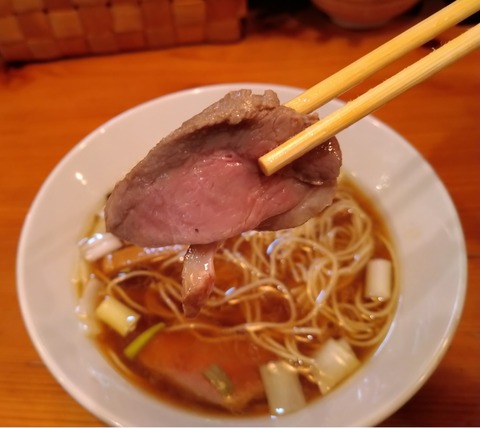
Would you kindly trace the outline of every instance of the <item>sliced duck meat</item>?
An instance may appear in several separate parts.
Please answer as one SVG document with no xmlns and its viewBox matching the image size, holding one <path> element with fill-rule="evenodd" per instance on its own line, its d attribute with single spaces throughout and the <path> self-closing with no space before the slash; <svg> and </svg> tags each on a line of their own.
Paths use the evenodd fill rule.
<svg viewBox="0 0 480 428">
<path fill-rule="evenodd" d="M 191 318 L 197 315 L 210 295 L 215 283 L 214 256 L 220 243 L 216 242 L 209 244 L 197 244 L 189 246 L 184 258 L 182 274 L 182 288 L 183 292 L 182 297 L 184 314 Z"/>
<path fill-rule="evenodd" d="M 149 371 L 152 377 L 162 381 L 167 381 L 178 389 L 179 393 L 192 397 L 203 403 L 207 403 L 227 409 L 233 412 L 241 412 L 249 403 L 264 398 L 264 389 L 259 372 L 258 367 L 277 357 L 272 354 L 258 347 L 242 336 L 221 341 L 209 342 L 202 340 L 192 333 L 184 331 L 177 331 L 170 333 L 165 332 L 156 335 L 154 339 L 142 350 L 138 357 L 140 364 Z M 228 383 L 228 388 L 220 388 L 207 373 L 213 368 L 225 375 L 225 379 L 219 379 Z"/>
<path fill-rule="evenodd" d="M 272 176 L 265 176 L 258 167 L 257 159 L 319 119 L 316 114 L 303 115 L 281 105 L 274 91 L 267 91 L 262 95 L 253 94 L 250 90 L 238 90 L 230 93 L 195 116 L 162 140 L 116 185 L 105 206 L 107 230 L 123 240 L 141 246 L 159 247 L 163 245 L 182 244 L 192 245 L 185 259 L 184 276 L 184 309 L 191 317 L 199 310 L 213 287 L 213 251 L 205 251 L 205 244 L 219 245 L 224 240 L 249 230 L 276 230 L 298 226 L 323 210 L 333 199 L 342 159 L 338 142 L 332 138 Z M 209 263 L 199 263 L 208 258 Z"/>
<path fill-rule="evenodd" d="M 334 138 L 272 176 L 266 177 L 259 169 L 257 159 L 319 119 L 315 114 L 303 115 L 281 105 L 275 93 L 267 90 L 264 95 L 254 95 L 250 90 L 240 90 L 229 94 L 186 122 L 178 129 L 159 142 L 115 187 L 106 205 L 106 219 L 108 230 L 123 240 L 142 246 L 158 246 L 176 244 L 205 244 L 226 239 L 247 230 L 257 229 L 263 225 L 275 225 L 268 219 L 275 218 L 282 227 L 299 225 L 311 216 L 312 204 L 304 202 L 311 197 L 319 198 L 319 192 L 312 192 L 313 188 L 327 190 L 326 203 L 314 204 L 319 212 L 329 202 L 341 163 L 341 153 L 337 142 Z M 283 214 L 288 214 L 288 222 L 280 221 Z M 302 206 L 308 207 L 307 216 L 302 213 Z"/>
</svg>

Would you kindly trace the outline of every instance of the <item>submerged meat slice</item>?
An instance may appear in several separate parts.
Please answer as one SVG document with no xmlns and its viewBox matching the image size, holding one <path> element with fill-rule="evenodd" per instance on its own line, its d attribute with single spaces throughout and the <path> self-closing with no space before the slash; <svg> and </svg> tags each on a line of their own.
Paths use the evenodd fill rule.
<svg viewBox="0 0 480 428">
<path fill-rule="evenodd" d="M 214 257 L 219 245 L 218 241 L 210 244 L 199 244 L 190 246 L 185 255 L 182 273 L 183 303 L 184 314 L 188 317 L 193 317 L 197 315 L 212 291 L 215 282 L 214 261 Z"/>
<path fill-rule="evenodd" d="M 205 252 L 203 245 L 222 241 L 248 230 L 276 230 L 300 225 L 332 202 L 341 163 L 341 152 L 335 137 L 326 142 L 272 176 L 267 177 L 260 170 L 256 160 L 261 156 L 318 120 L 316 114 L 304 115 L 281 105 L 274 91 L 266 91 L 264 95 L 256 95 L 247 89 L 229 93 L 223 98 L 186 122 L 178 129 L 163 139 L 115 187 L 106 205 L 106 219 L 107 229 L 123 240 L 142 246 L 156 246 L 179 244 L 191 245 L 184 267 L 184 289 L 185 310 L 193 316 L 208 295 L 213 283 L 213 251 Z M 212 265 L 206 269 L 199 260 L 207 261 Z"/>
<path fill-rule="evenodd" d="M 272 354 L 252 344 L 242 337 L 212 342 L 204 342 L 189 332 L 178 331 L 170 333 L 165 332 L 155 336 L 140 353 L 138 358 L 141 364 L 150 371 L 152 377 L 160 381 L 166 381 L 174 386 L 182 393 L 203 403 L 208 403 L 225 408 L 234 412 L 239 412 L 252 401 L 264 397 L 264 389 L 257 367 L 275 358 Z M 213 386 L 204 373 L 213 365 L 218 366 L 228 377 L 233 387 L 228 394 L 223 393 Z"/>
</svg>

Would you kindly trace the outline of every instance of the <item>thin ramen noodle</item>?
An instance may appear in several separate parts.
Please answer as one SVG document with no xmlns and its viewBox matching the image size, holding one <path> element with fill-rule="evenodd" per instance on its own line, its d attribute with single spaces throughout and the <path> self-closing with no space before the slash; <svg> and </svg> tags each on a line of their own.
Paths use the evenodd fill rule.
<svg viewBox="0 0 480 428">
<path fill-rule="evenodd" d="M 388 330 L 396 307 L 398 292 L 395 255 L 387 229 L 378 213 L 349 179 L 341 178 L 333 203 L 319 215 L 298 228 L 271 232 L 248 232 L 224 242 L 215 255 L 216 285 L 199 316 L 194 319 L 185 318 L 182 309 L 181 269 L 186 247 L 180 246 L 146 249 L 125 245 L 100 259 L 83 265 L 84 275 L 79 280 L 79 293 L 83 295 L 87 282 L 94 277 L 98 283 L 98 289 L 93 300 L 93 308 L 108 295 L 139 314 L 140 320 L 134 331 L 123 337 L 102 322 L 97 322 L 96 342 L 116 367 L 135 382 L 163 397 L 193 409 L 217 413 L 249 414 L 269 411 L 264 391 L 239 408 L 205 403 L 151 371 L 151 367 L 142 360 L 142 349 L 136 359 L 125 358 L 124 348 L 144 331 L 160 322 L 165 324 L 157 336 L 189 335 L 195 343 L 203 343 L 215 346 L 224 341 L 241 339 L 247 341 L 253 349 L 258 349 L 271 359 L 284 362 L 295 371 L 307 402 L 326 393 L 338 383 L 320 365 L 325 358 L 318 353 L 330 339 L 341 345 L 338 349 L 350 349 L 354 359 L 363 360 L 379 345 Z M 365 296 L 366 269 L 372 259 L 384 259 L 393 265 L 390 296 L 386 298 Z M 102 233 L 103 221 L 99 216 L 85 236 Z M 93 312 L 85 318 L 96 318 Z"/>
</svg>

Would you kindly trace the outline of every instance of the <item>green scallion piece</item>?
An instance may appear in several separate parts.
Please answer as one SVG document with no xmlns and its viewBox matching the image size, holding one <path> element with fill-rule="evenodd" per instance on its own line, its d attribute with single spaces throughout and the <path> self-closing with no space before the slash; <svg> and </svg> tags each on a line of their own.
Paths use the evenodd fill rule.
<svg viewBox="0 0 480 428">
<path fill-rule="evenodd" d="M 234 389 L 234 385 L 229 377 L 221 367 L 216 364 L 211 364 L 208 368 L 204 370 L 203 374 L 206 379 L 216 388 L 218 392 L 225 396 L 230 396 Z"/>
<path fill-rule="evenodd" d="M 137 355 L 151 340 L 155 335 L 165 327 L 165 323 L 161 322 L 160 323 L 153 325 L 143 332 L 132 341 L 124 350 L 124 355 L 130 359 L 134 359 Z"/>
</svg>

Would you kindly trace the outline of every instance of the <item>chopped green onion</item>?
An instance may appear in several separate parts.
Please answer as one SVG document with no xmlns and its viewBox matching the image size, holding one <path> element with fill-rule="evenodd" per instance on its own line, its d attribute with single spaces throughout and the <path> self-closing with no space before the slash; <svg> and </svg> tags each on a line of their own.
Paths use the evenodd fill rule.
<svg viewBox="0 0 480 428">
<path fill-rule="evenodd" d="M 325 394 L 357 369 L 360 363 L 349 343 L 344 339 L 336 340 L 330 337 L 314 355 L 317 370 L 316 379 L 322 394 Z"/>
<path fill-rule="evenodd" d="M 229 377 L 221 367 L 216 364 L 211 364 L 208 368 L 204 370 L 203 374 L 206 379 L 216 388 L 218 392 L 224 396 L 228 396 L 231 395 L 234 389 L 234 385 Z"/>
<path fill-rule="evenodd" d="M 306 401 L 298 374 L 297 370 L 285 361 L 280 360 L 278 361 L 272 361 L 264 365 L 260 366 L 260 372 L 271 414 L 274 415 L 281 415 L 291 413 L 300 409 L 306 405 Z"/>
<path fill-rule="evenodd" d="M 89 238 L 80 242 L 80 248 L 83 253 L 84 258 L 89 262 L 93 262 L 118 249 L 123 246 L 123 242 L 111 233 L 107 232 L 105 233 L 96 233 Z"/>
<path fill-rule="evenodd" d="M 137 355 L 151 340 L 155 335 L 165 327 L 165 323 L 161 322 L 160 323 L 153 325 L 143 332 L 132 341 L 124 350 L 124 355 L 130 359 L 134 359 Z"/>
<path fill-rule="evenodd" d="M 102 282 L 97 277 L 93 277 L 88 280 L 84 286 L 82 295 L 79 299 L 77 307 L 74 309 L 81 324 L 82 329 L 88 336 L 96 336 L 101 330 L 100 324 L 95 316 L 95 311 L 99 294 L 104 286 Z"/>
<path fill-rule="evenodd" d="M 104 322 L 121 335 L 125 336 L 134 329 L 137 323 L 140 318 L 139 314 L 118 300 L 107 295 L 104 300 L 100 303 L 95 312 L 98 318 Z"/>
<path fill-rule="evenodd" d="M 367 265 L 366 274 L 365 297 L 385 301 L 391 298 L 392 278 L 392 264 L 389 260 L 377 258 L 378 259 L 371 259 Z"/>
</svg>

